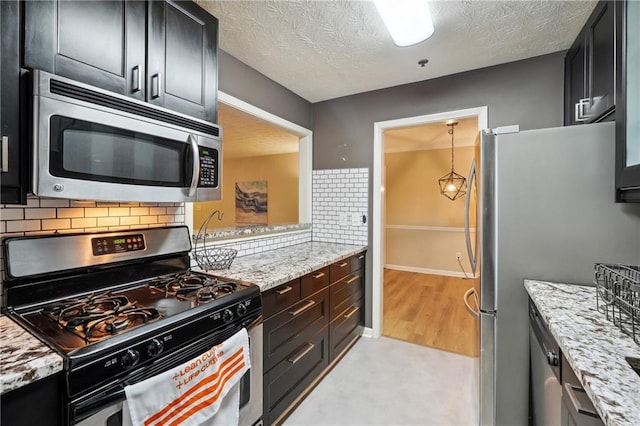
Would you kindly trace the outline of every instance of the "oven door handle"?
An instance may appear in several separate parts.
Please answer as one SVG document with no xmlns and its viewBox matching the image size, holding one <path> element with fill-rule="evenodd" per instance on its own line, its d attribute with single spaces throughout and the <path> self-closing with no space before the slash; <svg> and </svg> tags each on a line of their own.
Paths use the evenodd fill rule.
<svg viewBox="0 0 640 426">
<path fill-rule="evenodd" d="M 126 400 L 126 396 L 123 385 L 119 385 L 107 393 L 99 394 L 92 398 L 72 405 L 73 417 L 73 421 L 77 422 L 86 418 L 104 409 L 106 406 Z"/>
<path fill-rule="evenodd" d="M 188 137 L 188 143 L 190 144 L 192 156 L 193 165 L 192 174 L 192 179 L 191 184 L 188 191 L 188 196 L 193 197 L 196 193 L 199 181 L 200 171 L 200 160 L 198 144 L 196 136 L 190 134 Z"/>
</svg>

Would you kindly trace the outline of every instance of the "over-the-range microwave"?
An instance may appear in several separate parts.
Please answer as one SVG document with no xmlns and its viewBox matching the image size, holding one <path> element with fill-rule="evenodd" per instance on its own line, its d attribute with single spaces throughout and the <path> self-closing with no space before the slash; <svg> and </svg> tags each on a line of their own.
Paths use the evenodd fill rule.
<svg viewBox="0 0 640 426">
<path fill-rule="evenodd" d="M 157 202 L 184 202 L 221 199 L 222 145 L 220 127 L 212 123 L 162 108 L 39 70 L 33 70 L 33 104 L 32 191 L 39 196 L 86 200 Z"/>
</svg>

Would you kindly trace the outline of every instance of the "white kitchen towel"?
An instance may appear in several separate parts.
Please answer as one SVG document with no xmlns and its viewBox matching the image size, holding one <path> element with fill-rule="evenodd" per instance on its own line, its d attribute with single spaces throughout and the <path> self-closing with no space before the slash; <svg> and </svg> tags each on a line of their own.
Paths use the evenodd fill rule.
<svg viewBox="0 0 640 426">
<path fill-rule="evenodd" d="M 229 339 L 197 357 L 179 366 L 136 384 L 125 387 L 127 406 L 133 426 L 153 426 L 176 425 L 187 426 L 204 425 L 229 425 L 238 423 L 239 407 L 239 386 L 235 386 L 250 367 L 248 333 L 243 329 Z"/>
</svg>

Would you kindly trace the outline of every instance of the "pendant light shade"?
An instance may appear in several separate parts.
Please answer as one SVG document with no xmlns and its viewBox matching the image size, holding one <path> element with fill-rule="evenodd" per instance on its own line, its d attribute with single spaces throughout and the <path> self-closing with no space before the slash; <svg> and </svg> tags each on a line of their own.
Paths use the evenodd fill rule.
<svg viewBox="0 0 640 426">
<path fill-rule="evenodd" d="M 437 180 L 440 188 L 440 193 L 450 199 L 455 200 L 465 195 L 467 188 L 466 178 L 454 171 L 454 127 L 459 123 L 455 122 L 446 123 L 449 128 L 448 132 L 451 136 L 451 171 Z"/>
</svg>

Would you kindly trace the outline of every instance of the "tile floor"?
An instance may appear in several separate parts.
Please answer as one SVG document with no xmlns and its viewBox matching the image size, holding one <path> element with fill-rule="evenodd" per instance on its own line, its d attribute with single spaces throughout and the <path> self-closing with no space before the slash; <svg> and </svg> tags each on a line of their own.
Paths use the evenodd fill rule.
<svg viewBox="0 0 640 426">
<path fill-rule="evenodd" d="M 377 339 L 363 337 L 357 343 L 286 420 L 283 426 L 342 425 L 477 425 L 477 390 L 474 370 L 478 359 L 437 350 L 384 337 Z"/>
</svg>

